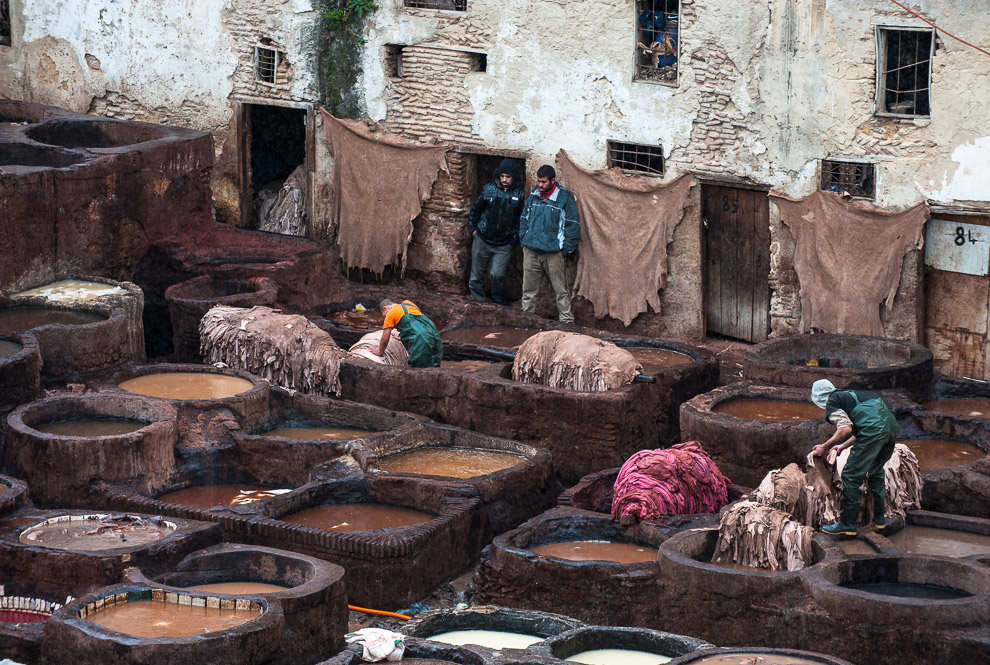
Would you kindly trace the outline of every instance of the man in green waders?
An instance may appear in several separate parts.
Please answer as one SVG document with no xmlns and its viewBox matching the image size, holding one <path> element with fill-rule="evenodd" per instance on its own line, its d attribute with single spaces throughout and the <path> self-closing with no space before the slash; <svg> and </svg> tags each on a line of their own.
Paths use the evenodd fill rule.
<svg viewBox="0 0 990 665">
<path fill-rule="evenodd" d="M 838 522 L 821 527 L 823 532 L 838 536 L 855 537 L 860 509 L 860 489 L 865 478 L 873 497 L 873 521 L 878 532 L 885 528 L 885 482 L 884 465 L 892 456 L 899 430 L 896 420 L 879 396 L 870 392 L 855 390 L 836 390 L 831 382 L 825 379 L 814 382 L 810 401 L 826 411 L 826 418 L 838 427 L 836 433 L 825 442 L 812 448 L 813 456 L 824 456 L 834 445 L 840 450 L 853 446 L 841 475 L 843 490 L 840 505 L 840 518 Z"/>
<path fill-rule="evenodd" d="M 380 302 L 379 307 L 385 317 L 381 339 L 377 354 L 383 357 L 393 328 L 398 331 L 401 342 L 408 352 L 408 365 L 414 367 L 439 367 L 443 353 L 441 338 L 435 324 L 419 310 L 419 308 L 408 299 L 397 305 L 393 300 L 385 299 Z"/>
</svg>

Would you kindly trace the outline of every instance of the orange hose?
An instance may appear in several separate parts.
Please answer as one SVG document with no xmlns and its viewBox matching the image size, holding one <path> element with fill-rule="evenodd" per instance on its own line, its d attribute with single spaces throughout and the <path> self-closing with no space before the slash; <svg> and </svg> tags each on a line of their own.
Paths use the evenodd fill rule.
<svg viewBox="0 0 990 665">
<path fill-rule="evenodd" d="M 386 611 L 364 608 L 356 606 L 348 605 L 349 610 L 371 614 L 399 618 L 405 620 L 410 620 L 412 617 L 405 615 Z"/>
</svg>

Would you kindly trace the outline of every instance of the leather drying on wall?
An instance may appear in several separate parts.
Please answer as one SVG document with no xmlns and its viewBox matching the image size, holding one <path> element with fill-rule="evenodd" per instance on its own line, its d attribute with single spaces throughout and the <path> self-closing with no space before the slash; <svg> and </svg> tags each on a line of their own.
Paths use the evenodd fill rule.
<svg viewBox="0 0 990 665">
<path fill-rule="evenodd" d="M 629 325 L 636 316 L 650 308 L 659 314 L 661 305 L 658 291 L 665 287 L 667 275 L 667 245 L 671 242 L 675 228 L 690 205 L 690 189 L 697 182 L 692 175 L 684 175 L 665 185 L 644 177 L 625 177 L 618 168 L 605 171 L 590 171 L 577 166 L 562 149 L 556 159 L 561 183 L 575 194 L 581 220 L 581 238 L 575 292 L 593 303 L 595 316 L 600 319 L 607 315 Z"/>
<path fill-rule="evenodd" d="M 795 241 L 794 267 L 800 281 L 801 317 L 800 330 L 883 336 L 879 307 L 882 300 L 891 309 L 899 281 L 903 256 L 913 249 L 922 247 L 924 224 L 930 216 L 927 204 L 923 203 L 900 212 L 888 212 L 866 201 L 847 202 L 834 192 L 818 191 L 804 199 L 796 200 L 776 195 L 770 196 L 780 210 L 782 221 L 790 228 Z"/>
<path fill-rule="evenodd" d="M 412 221 L 420 214 L 422 202 L 428 199 L 441 169 L 447 172 L 445 155 L 450 146 L 417 143 L 379 130 L 370 130 L 363 121 L 338 119 L 321 109 L 325 140 L 334 159 L 332 178 L 334 194 L 331 210 L 331 227 L 335 226 L 342 259 L 347 268 L 363 268 L 381 274 L 387 265 L 398 263 L 403 273 L 406 262 L 406 250 L 413 231 Z"/>
</svg>

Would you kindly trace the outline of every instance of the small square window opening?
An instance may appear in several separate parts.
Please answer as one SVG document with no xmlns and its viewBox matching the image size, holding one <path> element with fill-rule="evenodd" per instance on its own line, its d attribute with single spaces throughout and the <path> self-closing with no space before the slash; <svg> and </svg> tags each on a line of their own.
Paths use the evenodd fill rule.
<svg viewBox="0 0 990 665">
<path fill-rule="evenodd" d="M 11 45 L 11 34 L 10 7 L 9 0 L 0 0 L 0 45 Z"/>
<path fill-rule="evenodd" d="M 385 45 L 385 73 L 388 78 L 400 78 L 404 77 L 403 63 L 404 49 L 404 45 L 390 44 Z"/>
<path fill-rule="evenodd" d="M 618 167 L 626 172 L 656 176 L 663 176 L 664 170 L 664 160 L 662 147 L 609 141 L 607 145 L 607 164 L 608 168 Z"/>
<path fill-rule="evenodd" d="M 676 86 L 678 76 L 680 0 L 636 0 L 636 21 L 635 80 L 659 82 Z"/>
<path fill-rule="evenodd" d="M 891 115 L 930 116 L 930 84 L 931 62 L 934 43 L 932 30 L 914 30 L 879 28 L 878 33 L 877 82 L 876 104 L 878 113 Z"/>
<path fill-rule="evenodd" d="M 471 71 L 478 72 L 487 72 L 487 54 L 483 53 L 473 53 L 471 59 Z"/>
<path fill-rule="evenodd" d="M 874 199 L 875 195 L 875 165 L 870 163 L 844 162 L 840 161 L 822 160 L 821 169 L 821 189 L 842 194 L 847 193 L 855 198 Z"/>
<path fill-rule="evenodd" d="M 279 62 L 279 52 L 275 49 L 263 46 L 255 46 L 255 81 L 270 85 L 275 85 L 276 81 L 276 74 Z"/>
<path fill-rule="evenodd" d="M 412 8 L 436 9 L 454 11 L 466 11 L 467 5 L 467 0 L 404 0 L 404 6 Z"/>
</svg>

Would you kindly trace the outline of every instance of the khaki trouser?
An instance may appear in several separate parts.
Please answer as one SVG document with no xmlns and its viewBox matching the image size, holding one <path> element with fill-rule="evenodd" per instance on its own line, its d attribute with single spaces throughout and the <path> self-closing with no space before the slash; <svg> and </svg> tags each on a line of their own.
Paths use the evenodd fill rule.
<svg viewBox="0 0 990 665">
<path fill-rule="evenodd" d="M 521 304 L 523 311 L 535 312 L 536 299 L 538 295 L 544 272 L 549 278 L 555 294 L 559 318 L 560 322 L 573 322 L 574 318 L 571 309 L 571 302 L 568 285 L 566 261 L 561 252 L 545 253 L 540 253 L 523 246 L 523 291 Z"/>
</svg>

